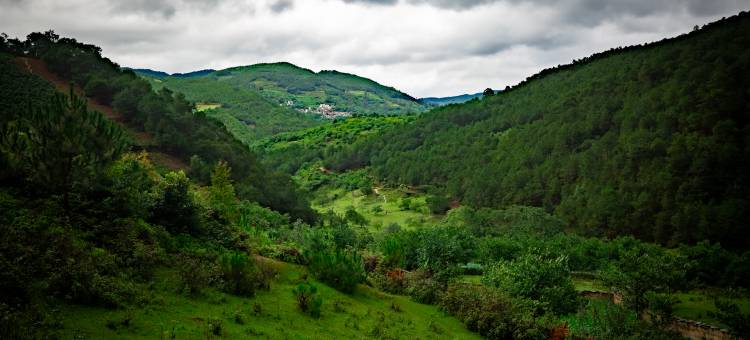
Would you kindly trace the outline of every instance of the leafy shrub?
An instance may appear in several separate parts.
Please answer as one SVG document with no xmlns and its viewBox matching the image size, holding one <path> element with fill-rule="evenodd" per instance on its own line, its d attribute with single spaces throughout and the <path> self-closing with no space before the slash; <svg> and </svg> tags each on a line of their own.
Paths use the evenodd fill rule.
<svg viewBox="0 0 750 340">
<path fill-rule="evenodd" d="M 612 263 L 611 267 L 604 273 L 603 278 L 606 284 L 612 287 L 623 295 L 623 302 L 638 313 L 642 311 L 649 305 L 645 295 L 650 291 L 658 293 L 670 292 L 685 286 L 686 265 L 683 258 L 664 252 L 654 247 L 641 246 L 622 250 L 621 258 Z"/>
<path fill-rule="evenodd" d="M 337 249 L 330 249 L 314 255 L 310 258 L 309 267 L 312 273 L 320 280 L 342 292 L 349 293 L 353 292 L 357 284 L 364 281 L 365 275 L 362 257 L 354 251 L 350 251 Z"/>
<path fill-rule="evenodd" d="M 431 212 L 435 214 L 442 214 L 446 212 L 450 207 L 450 198 L 440 195 L 431 195 L 426 198 L 426 203 Z"/>
<path fill-rule="evenodd" d="M 268 287 L 270 278 L 261 270 L 255 260 L 244 253 L 240 252 L 229 252 L 222 255 L 220 266 L 222 274 L 224 290 L 230 293 L 238 295 L 249 296 L 254 295 L 257 289 Z"/>
<path fill-rule="evenodd" d="M 533 304 L 525 300 L 512 298 L 506 293 L 490 287 L 467 284 L 454 284 L 449 286 L 437 302 L 440 309 L 456 317 L 464 323 L 470 330 L 475 331 L 489 339 L 547 339 L 547 330 L 535 322 L 533 315 Z"/>
<path fill-rule="evenodd" d="M 515 296 L 520 296 L 541 302 L 544 309 L 554 313 L 563 314 L 577 310 L 577 295 L 567 265 L 566 258 L 560 257 L 549 259 L 539 255 L 528 254 L 510 262 L 504 261 L 488 268 L 485 272 L 482 282 L 489 286 L 496 287 Z"/>
<path fill-rule="evenodd" d="M 672 332 L 661 329 L 657 326 L 638 319 L 637 313 L 623 306 L 614 304 L 608 301 L 596 300 L 588 300 L 586 304 L 582 305 L 576 314 L 563 317 L 569 326 L 571 338 L 619 339 L 678 339 L 682 337 Z"/>
<path fill-rule="evenodd" d="M 750 314 L 742 313 L 738 305 L 727 300 L 718 299 L 713 302 L 719 312 L 711 313 L 711 316 L 716 318 L 729 327 L 733 334 L 741 337 L 750 334 Z"/>
<path fill-rule="evenodd" d="M 260 254 L 264 256 L 276 259 L 284 262 L 298 264 L 305 264 L 307 263 L 305 258 L 300 250 L 294 246 L 289 244 L 274 244 L 260 249 Z"/>
<path fill-rule="evenodd" d="M 506 238 L 495 237 L 493 238 L 488 237 L 480 239 L 478 249 L 478 258 L 485 264 L 490 264 L 501 260 L 510 261 L 519 256 L 524 249 L 523 245 L 518 242 L 519 241 Z"/>
<path fill-rule="evenodd" d="M 651 316 L 650 319 L 654 324 L 664 326 L 668 324 L 672 319 L 674 306 L 680 302 L 677 297 L 671 294 L 664 294 L 650 291 L 645 294 L 645 298 L 648 303 L 648 309 L 647 313 Z"/>
<path fill-rule="evenodd" d="M 323 302 L 321 297 L 317 295 L 317 288 L 315 285 L 307 283 L 301 283 L 291 291 L 295 296 L 297 304 L 301 311 L 308 313 L 314 318 L 320 317 L 322 302 Z"/>
<path fill-rule="evenodd" d="M 412 272 L 411 272 L 406 275 L 405 290 L 408 295 L 416 302 L 427 304 L 434 304 L 436 301 L 439 295 L 446 288 L 445 283 L 438 278 L 432 275 L 427 271 L 423 269 L 418 269 Z"/>
<path fill-rule="evenodd" d="M 380 290 L 393 294 L 404 294 L 405 292 L 407 282 L 406 280 L 407 272 L 401 268 L 392 269 L 382 266 L 378 266 L 369 276 L 370 282 Z"/>
<path fill-rule="evenodd" d="M 198 294 L 204 289 L 217 282 L 221 278 L 220 270 L 215 260 L 206 255 L 196 254 L 182 254 L 177 256 L 175 261 L 179 276 L 183 285 L 182 291 L 187 294 L 193 295 Z"/>
<path fill-rule="evenodd" d="M 189 187 L 189 180 L 183 171 L 166 173 L 161 189 L 162 195 L 156 202 L 152 216 L 152 221 L 156 224 L 164 225 L 170 233 L 174 234 L 185 233 L 191 235 L 197 235 L 200 233 L 197 209 L 196 205 L 188 191 Z"/>
</svg>

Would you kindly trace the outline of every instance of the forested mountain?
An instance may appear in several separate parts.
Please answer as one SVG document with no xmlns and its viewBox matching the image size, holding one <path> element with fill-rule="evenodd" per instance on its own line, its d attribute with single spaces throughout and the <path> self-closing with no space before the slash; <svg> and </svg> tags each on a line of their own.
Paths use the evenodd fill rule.
<svg viewBox="0 0 750 340">
<path fill-rule="evenodd" d="M 432 184 L 443 188 L 445 194 L 467 205 L 478 207 L 499 207 L 516 204 L 542 207 L 564 219 L 568 227 L 586 234 L 611 236 L 627 234 L 668 244 L 709 239 L 734 247 L 750 245 L 750 203 L 747 196 L 750 186 L 750 14 L 744 12 L 678 37 L 650 44 L 618 48 L 542 72 L 511 88 L 482 100 L 437 109 L 404 126 L 398 126 L 350 147 L 348 151 L 330 159 L 330 166 L 339 170 L 370 165 L 379 178 L 396 183 Z"/>
<path fill-rule="evenodd" d="M 278 133 L 292 131 L 318 124 L 321 118 L 333 118 L 361 114 L 399 114 L 424 111 L 426 107 L 415 99 L 390 87 L 386 87 L 366 78 L 335 71 L 322 71 L 317 73 L 288 63 L 273 63 L 236 67 L 213 72 L 188 76 L 182 75 L 168 75 L 149 70 L 135 70 L 148 79 L 156 87 L 165 87 L 184 93 L 189 100 L 201 103 L 215 104 L 208 114 L 221 119 L 235 135 L 249 143 L 257 139 Z"/>
<path fill-rule="evenodd" d="M 190 77 L 155 77 L 147 76 L 146 78 L 154 88 L 168 88 L 185 94 L 187 99 L 198 104 L 198 109 L 204 111 L 207 116 L 215 118 L 223 123 L 234 136 L 245 143 L 249 144 L 261 138 L 276 134 L 314 126 L 321 122 L 312 114 L 300 113 L 290 108 L 276 104 L 263 97 L 253 90 L 249 89 L 239 89 L 225 82 L 216 81 L 211 77 L 204 76 Z M 142 77 L 146 73 L 139 73 Z"/>
<path fill-rule="evenodd" d="M 153 149 L 161 151 L 190 164 L 190 176 L 204 183 L 208 181 L 210 169 L 219 161 L 223 160 L 232 166 L 234 178 L 239 196 L 310 221 L 314 220 L 314 215 L 304 197 L 295 188 L 289 177 L 266 168 L 248 148 L 233 137 L 219 121 L 208 118 L 200 112 L 194 113 L 192 104 L 185 99 L 183 95 L 166 89 L 153 90 L 147 82 L 103 57 L 98 47 L 81 43 L 69 38 L 60 38 L 51 31 L 44 33 L 33 33 L 24 41 L 10 39 L 2 44 L 3 93 L 2 122 L 4 126 L 14 126 L 14 121 L 23 118 L 21 114 L 36 102 L 46 102 L 55 89 L 36 75 L 28 75 L 27 66 L 11 55 L 22 55 L 33 61 L 41 60 L 51 72 L 62 78 L 70 81 L 90 98 L 110 110 L 124 127 L 143 132 L 142 136 L 133 136 L 130 143 L 137 149 L 147 144 Z M 81 139 L 90 138 L 81 130 Z"/>
</svg>

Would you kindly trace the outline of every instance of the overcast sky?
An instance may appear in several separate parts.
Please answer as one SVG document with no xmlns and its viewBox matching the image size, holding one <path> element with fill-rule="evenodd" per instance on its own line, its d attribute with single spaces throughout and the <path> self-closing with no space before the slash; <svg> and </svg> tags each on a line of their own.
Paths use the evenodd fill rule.
<svg viewBox="0 0 750 340">
<path fill-rule="evenodd" d="M 399 89 L 417 97 L 453 95 L 478 92 L 487 87 L 500 88 L 514 84 L 543 69 L 614 47 L 652 41 L 690 31 L 694 25 L 700 25 L 750 9 L 750 0 L 362 0 L 4 0 L 0 0 L 0 31 L 23 38 L 28 32 L 54 29 L 58 34 L 101 46 L 105 56 L 124 66 L 179 72 L 210 68 L 216 69 L 265 62 L 287 61 L 314 70 L 331 69 L 358 74 Z"/>
</svg>

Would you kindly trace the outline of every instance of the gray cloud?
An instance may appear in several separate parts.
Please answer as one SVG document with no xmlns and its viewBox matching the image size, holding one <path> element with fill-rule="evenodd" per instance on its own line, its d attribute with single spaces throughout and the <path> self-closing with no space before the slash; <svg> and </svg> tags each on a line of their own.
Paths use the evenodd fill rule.
<svg viewBox="0 0 750 340">
<path fill-rule="evenodd" d="M 394 5 L 398 3 L 398 0 L 342 0 L 346 3 L 355 3 L 371 5 Z"/>
<path fill-rule="evenodd" d="M 331 69 L 358 74 L 405 91 L 415 96 L 438 96 L 480 91 L 487 87 L 500 88 L 520 81 L 544 68 L 569 62 L 609 48 L 658 40 L 688 31 L 695 25 L 701 25 L 747 8 L 743 0 L 528 0 L 228 0 L 28 0 L 0 0 L 0 29 L 12 36 L 25 37 L 29 32 L 55 29 L 58 34 L 101 46 L 105 55 L 121 65 L 150 68 L 173 72 L 186 72 L 199 69 L 228 67 L 263 62 L 288 61 L 314 70 Z"/>
<path fill-rule="evenodd" d="M 128 1 L 114 2 L 111 12 L 115 14 L 120 13 L 134 13 L 150 15 L 159 15 L 165 18 L 170 18 L 175 14 L 176 10 L 175 4 L 171 3 L 170 1 L 160 0 L 130 0 Z"/>
<path fill-rule="evenodd" d="M 294 3 L 292 0 L 278 0 L 273 2 L 270 6 L 271 11 L 275 13 L 281 13 L 287 10 L 289 10 L 293 7 Z"/>
</svg>

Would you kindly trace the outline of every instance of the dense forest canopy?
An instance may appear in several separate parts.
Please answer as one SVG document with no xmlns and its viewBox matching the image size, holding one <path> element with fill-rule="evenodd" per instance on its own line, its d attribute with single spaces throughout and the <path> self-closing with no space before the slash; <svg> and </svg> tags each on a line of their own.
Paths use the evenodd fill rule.
<svg viewBox="0 0 750 340">
<path fill-rule="evenodd" d="M 750 203 L 747 198 L 750 182 L 750 91 L 750 14 L 744 12 L 737 16 L 722 20 L 685 35 L 651 44 L 615 49 L 534 75 L 520 84 L 495 95 L 461 105 L 450 105 L 425 114 L 411 124 L 384 131 L 377 136 L 354 144 L 346 151 L 328 159 L 330 167 L 341 170 L 370 165 L 381 179 L 394 183 L 430 184 L 442 187 L 445 194 L 467 205 L 478 207 L 499 207 L 515 204 L 543 207 L 566 221 L 569 228 L 588 235 L 635 235 L 640 238 L 670 244 L 710 239 L 732 247 L 746 247 L 750 241 Z"/>
<path fill-rule="evenodd" d="M 251 151 L 228 132 L 222 123 L 194 110 L 193 104 L 185 99 L 184 95 L 165 89 L 153 90 L 149 84 L 128 70 L 121 70 L 120 66 L 101 56 L 101 49 L 95 46 L 81 43 L 69 38 L 61 38 L 51 31 L 43 33 L 30 33 L 25 41 L 3 38 L 1 47 L 3 75 L 9 82 L 3 82 L 3 99 L 9 102 L 2 119 L 9 121 L 20 112 L 26 102 L 44 101 L 42 94 L 50 93 L 50 87 L 43 85 L 38 77 L 25 74 L 13 61 L 12 55 L 43 60 L 48 69 L 64 79 L 72 81 L 92 99 L 111 108 L 121 115 L 126 125 L 132 126 L 153 136 L 153 141 L 139 141 L 140 147 L 150 147 L 173 155 L 187 163 L 191 163 L 191 175 L 199 181 L 207 182 L 210 168 L 220 160 L 226 161 L 231 165 L 239 196 L 310 221 L 314 220 L 314 214 L 302 193 L 297 190 L 289 177 L 271 170 L 264 166 Z M 37 93 L 35 88 L 42 88 L 42 92 Z"/>
</svg>

